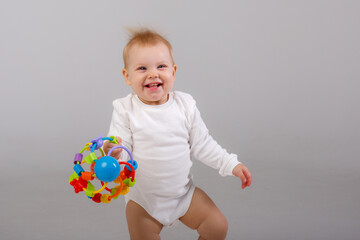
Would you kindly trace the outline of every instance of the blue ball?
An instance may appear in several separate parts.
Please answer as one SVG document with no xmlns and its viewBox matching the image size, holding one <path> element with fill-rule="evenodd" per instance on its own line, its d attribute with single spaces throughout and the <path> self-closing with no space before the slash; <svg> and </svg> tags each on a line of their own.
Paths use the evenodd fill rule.
<svg viewBox="0 0 360 240">
<path fill-rule="evenodd" d="M 119 176 L 121 169 L 120 165 L 116 159 L 110 156 L 105 156 L 95 161 L 95 165 L 94 170 L 96 176 L 100 181 L 107 182 L 111 182 L 115 180 Z"/>
</svg>

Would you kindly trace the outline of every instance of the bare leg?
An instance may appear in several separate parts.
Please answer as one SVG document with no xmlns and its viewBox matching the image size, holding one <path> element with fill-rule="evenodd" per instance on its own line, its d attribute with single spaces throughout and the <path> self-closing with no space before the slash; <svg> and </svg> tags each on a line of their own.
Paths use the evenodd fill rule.
<svg viewBox="0 0 360 240">
<path fill-rule="evenodd" d="M 198 239 L 215 240 L 221 240 L 225 239 L 227 233 L 228 227 L 228 223 L 225 217 L 210 198 L 205 192 L 198 188 L 196 188 L 189 208 L 186 214 L 182 217 L 180 219 L 184 224 L 192 229 L 196 229 L 200 235 Z"/>
<path fill-rule="evenodd" d="M 128 201 L 126 208 L 126 214 L 129 232 L 131 240 L 160 240 L 160 233 L 163 227 L 163 225 L 155 219 L 148 214 L 142 207 L 133 201 Z"/>
</svg>

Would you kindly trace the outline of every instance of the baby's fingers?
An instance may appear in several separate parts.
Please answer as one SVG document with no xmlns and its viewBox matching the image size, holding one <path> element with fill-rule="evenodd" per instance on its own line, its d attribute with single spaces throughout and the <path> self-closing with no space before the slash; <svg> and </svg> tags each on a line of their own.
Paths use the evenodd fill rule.
<svg viewBox="0 0 360 240">
<path fill-rule="evenodd" d="M 243 190 L 246 186 L 247 188 L 247 181 L 244 175 L 243 174 L 241 178 L 242 184 L 242 188 Z"/>
<path fill-rule="evenodd" d="M 117 159 L 119 159 L 121 154 L 122 149 L 116 149 L 112 151 L 110 155 L 111 156 Z"/>
<path fill-rule="evenodd" d="M 118 144 L 112 143 L 108 141 L 107 140 L 104 144 L 104 148 L 103 149 L 106 155 L 108 155 L 108 153 L 113 147 L 121 145 L 122 140 L 121 139 L 120 137 L 116 137 L 116 141 L 117 139 Z M 111 151 L 110 157 L 111 156 L 117 159 L 119 158 L 121 153 L 122 149 L 118 148 Z"/>
<path fill-rule="evenodd" d="M 242 188 L 243 190 L 246 186 L 246 178 L 242 170 L 238 175 L 237 173 L 237 178 L 238 176 L 241 180 L 242 184 Z"/>
<path fill-rule="evenodd" d="M 116 136 L 116 139 L 119 145 L 122 145 L 122 139 L 121 138 Z"/>
<path fill-rule="evenodd" d="M 115 157 L 113 158 L 119 159 L 121 154 L 122 150 L 121 148 L 117 148 L 112 151 L 111 152 L 110 156 Z M 120 146 L 121 144 L 121 139 L 118 137 L 116 137 L 116 138 L 118 142 L 118 144 L 114 144 L 110 143 L 109 148 L 109 150 L 116 146 Z"/>
<path fill-rule="evenodd" d="M 249 187 L 250 187 L 250 186 L 252 182 L 252 177 L 250 171 L 247 169 L 246 168 L 243 172 L 244 175 L 246 179 L 246 186 Z"/>
</svg>

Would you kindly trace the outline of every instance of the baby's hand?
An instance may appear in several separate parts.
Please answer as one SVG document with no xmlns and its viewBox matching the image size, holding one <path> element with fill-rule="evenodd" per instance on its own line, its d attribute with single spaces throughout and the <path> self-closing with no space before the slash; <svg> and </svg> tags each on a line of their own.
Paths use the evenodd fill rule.
<svg viewBox="0 0 360 240">
<path fill-rule="evenodd" d="M 107 155 L 111 148 L 117 145 L 121 145 L 122 140 L 121 139 L 120 137 L 116 137 L 117 140 L 119 144 L 115 144 L 110 142 L 111 141 L 106 141 L 103 146 L 103 149 L 106 155 Z M 122 149 L 120 148 L 118 148 L 116 149 L 111 152 L 111 156 L 118 160 L 120 158 Z"/>
<path fill-rule="evenodd" d="M 237 164 L 239 165 L 236 165 L 232 172 L 234 176 L 239 177 L 241 179 L 242 183 L 242 189 L 246 188 L 244 187 L 249 187 L 251 185 L 252 179 L 251 174 L 249 170 L 246 166 L 242 164 Z"/>
</svg>

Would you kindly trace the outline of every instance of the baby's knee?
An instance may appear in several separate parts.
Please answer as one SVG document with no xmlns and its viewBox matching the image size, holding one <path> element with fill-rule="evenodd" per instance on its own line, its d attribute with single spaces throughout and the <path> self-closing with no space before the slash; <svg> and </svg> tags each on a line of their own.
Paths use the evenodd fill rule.
<svg viewBox="0 0 360 240">
<path fill-rule="evenodd" d="M 212 239 L 216 240 L 225 239 L 226 236 L 228 231 L 228 222 L 224 215 L 220 212 L 215 213 L 211 214 L 202 222 L 197 230 L 200 235 L 203 239 Z"/>
<path fill-rule="evenodd" d="M 226 236 L 228 231 L 228 222 L 224 215 L 222 214 L 218 216 L 213 220 L 215 226 L 212 226 L 215 228 L 219 235 L 221 237 L 222 237 L 222 235 L 224 240 Z M 221 239 L 220 237 L 219 239 Z"/>
</svg>

